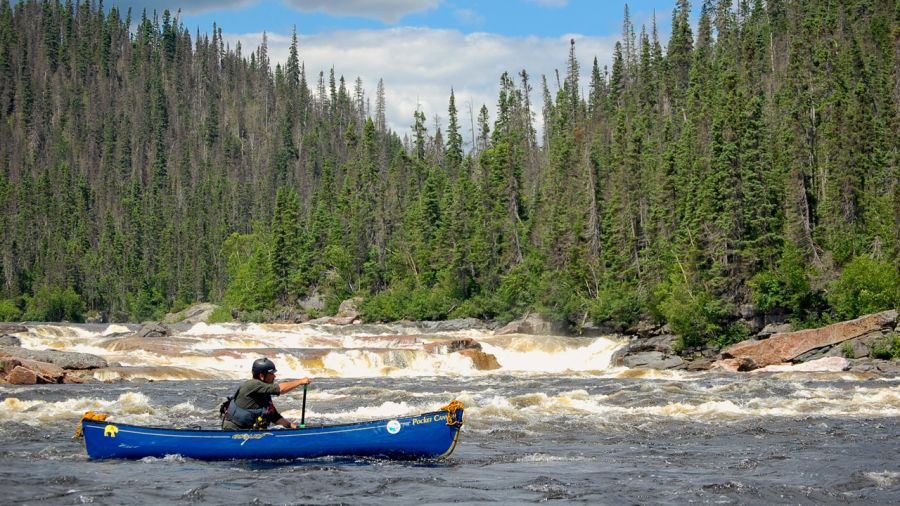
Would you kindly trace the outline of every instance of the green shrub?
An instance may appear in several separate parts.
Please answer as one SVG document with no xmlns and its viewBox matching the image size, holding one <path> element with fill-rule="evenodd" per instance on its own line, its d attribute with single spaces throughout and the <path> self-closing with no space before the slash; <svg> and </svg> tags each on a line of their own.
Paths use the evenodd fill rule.
<svg viewBox="0 0 900 506">
<path fill-rule="evenodd" d="M 234 307 L 243 310 L 258 310 L 274 305 L 275 299 L 275 285 L 269 258 L 269 250 L 267 244 L 268 237 L 262 233 L 242 234 L 233 233 L 223 244 L 222 253 L 227 262 L 228 282 L 225 292 L 223 306 Z"/>
<path fill-rule="evenodd" d="M 437 320 L 446 319 L 448 314 L 460 303 L 440 287 L 428 288 L 424 287 L 412 288 L 401 285 L 384 291 L 365 299 L 360 306 L 360 314 L 365 321 L 427 320 Z"/>
<path fill-rule="evenodd" d="M 25 296 L 26 304 L 25 313 L 22 319 L 34 321 L 64 321 L 79 322 L 83 321 L 84 304 L 80 296 L 71 288 L 62 289 L 57 287 L 49 287 L 45 285 L 39 287 L 31 297 Z"/>
<path fill-rule="evenodd" d="M 660 301 L 658 308 L 675 333 L 679 335 L 681 340 L 681 348 L 704 345 L 711 340 L 714 345 L 716 336 L 723 333 L 729 313 L 724 302 L 715 298 L 704 290 L 698 287 L 693 289 L 677 274 L 672 274 L 667 282 L 662 283 L 656 287 L 657 297 Z M 726 331 L 727 336 L 735 331 Z"/>
<path fill-rule="evenodd" d="M 220 306 L 211 313 L 208 319 L 207 323 L 211 324 L 232 322 L 233 320 L 231 313 L 231 310 L 223 306 Z"/>
<path fill-rule="evenodd" d="M 839 319 L 851 319 L 863 315 L 900 307 L 900 278 L 895 267 L 889 263 L 875 260 L 866 256 L 857 256 L 848 263 L 838 279 L 829 284 L 827 299 Z"/>
<path fill-rule="evenodd" d="M 542 277 L 544 266 L 542 261 L 537 257 L 529 256 L 520 264 L 514 266 L 501 279 L 499 286 L 494 294 L 494 306 L 498 312 L 498 317 L 502 320 L 512 320 L 520 317 L 526 313 L 533 311 L 541 293 Z"/>
<path fill-rule="evenodd" d="M 848 342 L 843 342 L 841 350 L 843 357 L 850 359 L 856 358 L 854 349 L 852 345 Z"/>
<path fill-rule="evenodd" d="M 896 334 L 892 334 L 881 342 L 873 346 L 871 353 L 873 358 L 888 360 L 896 360 L 900 359 L 900 335 Z"/>
<path fill-rule="evenodd" d="M 638 321 L 641 315 L 644 302 L 640 293 L 632 285 L 625 283 L 610 283 L 599 291 L 597 297 L 587 302 L 588 314 L 593 321 L 622 329 L 629 327 Z"/>
<path fill-rule="evenodd" d="M 14 299 L 4 299 L 0 301 L 0 321 L 10 322 L 13 321 L 20 321 L 22 314 Z"/>
<path fill-rule="evenodd" d="M 480 294 L 463 301 L 449 313 L 448 318 L 465 318 L 469 317 L 486 319 L 490 319 L 495 317 L 497 313 L 495 306 L 495 300 L 491 297 Z"/>
<path fill-rule="evenodd" d="M 813 292 L 811 288 L 807 268 L 800 249 L 789 244 L 785 248 L 779 261 L 777 268 L 759 272 L 748 281 L 753 302 L 764 311 L 781 309 L 799 317 L 803 313 L 809 309 L 812 304 Z"/>
<path fill-rule="evenodd" d="M 713 337 L 706 342 L 717 347 L 720 349 L 745 340 L 750 337 L 750 330 L 744 325 L 738 322 L 736 322 L 726 326 L 726 327 L 716 333 Z"/>
</svg>

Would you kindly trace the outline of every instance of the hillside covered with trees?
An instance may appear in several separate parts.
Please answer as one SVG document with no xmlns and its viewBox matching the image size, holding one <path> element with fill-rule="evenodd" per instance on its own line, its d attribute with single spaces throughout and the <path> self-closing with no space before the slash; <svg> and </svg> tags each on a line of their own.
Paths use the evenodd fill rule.
<svg viewBox="0 0 900 506">
<path fill-rule="evenodd" d="M 416 112 L 408 138 L 386 128 L 383 86 L 370 96 L 359 79 L 345 80 L 340 71 L 308 74 L 296 36 L 285 64 L 271 63 L 265 43 L 256 49 L 225 46 L 219 29 L 192 35 L 168 13 L 128 13 L 70 0 L 0 0 L 0 320 L 77 320 L 100 310 L 116 321 L 151 319 L 195 301 L 213 301 L 244 312 L 290 307 L 315 292 L 333 312 L 346 297 L 361 296 L 367 320 L 432 319 L 467 316 L 508 319 L 533 311 L 567 321 L 576 329 L 589 321 L 625 327 L 645 316 L 668 322 L 686 343 L 739 341 L 747 332 L 734 322 L 737 308 L 746 303 L 808 325 L 900 306 L 900 0 L 706 0 L 695 29 L 689 22 L 690 3 L 679 0 L 673 13 L 671 38 L 663 46 L 655 26 L 633 27 L 627 10 L 611 69 L 577 57 L 575 42 L 559 74 L 539 77 L 515 68 L 499 77 L 498 101 L 476 114 L 472 147 L 448 82 L 448 109 L 441 129 Z M 579 80 L 583 65 L 591 65 L 590 82 Z M 544 122 L 541 139 L 534 126 L 539 114 Z"/>
</svg>

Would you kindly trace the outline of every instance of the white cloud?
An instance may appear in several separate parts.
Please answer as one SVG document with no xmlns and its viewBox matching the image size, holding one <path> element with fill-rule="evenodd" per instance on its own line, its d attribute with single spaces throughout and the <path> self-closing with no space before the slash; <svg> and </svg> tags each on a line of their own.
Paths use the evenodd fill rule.
<svg viewBox="0 0 900 506">
<path fill-rule="evenodd" d="M 555 97 L 556 83 L 555 68 L 564 74 L 570 38 L 576 38 L 576 53 L 581 65 L 583 90 L 587 90 L 592 61 L 596 55 L 601 65 L 610 63 L 615 37 L 586 37 L 568 34 L 561 37 L 510 37 L 486 33 L 464 34 L 460 31 L 402 27 L 382 30 L 343 31 L 300 37 L 300 55 L 305 64 L 309 84 L 314 90 L 319 70 L 327 73 L 332 66 L 338 76 L 343 75 L 350 88 L 358 75 L 362 78 L 366 93 L 374 106 L 374 96 L 379 78 L 383 79 L 386 95 L 387 117 L 390 127 L 401 134 L 408 132 L 418 105 L 429 119 L 429 131 L 433 130 L 431 119 L 436 115 L 440 116 L 445 129 L 450 88 L 454 88 L 464 139 L 470 140 L 469 103 L 476 115 L 484 103 L 493 117 L 495 112 L 500 74 L 507 70 L 518 84 L 518 72 L 524 68 L 528 72 L 533 89 L 531 96 L 539 129 L 541 125 L 540 111 L 542 106 L 541 75 L 545 75 Z M 286 62 L 291 35 L 268 33 L 269 56 L 275 62 Z M 261 33 L 239 35 L 225 34 L 232 47 L 240 39 L 246 55 L 261 42 Z"/>
<path fill-rule="evenodd" d="M 559 8 L 564 7 L 568 4 L 568 0 L 526 0 L 533 3 L 543 7 L 555 8 Z"/>
<path fill-rule="evenodd" d="M 465 25 L 479 25 L 484 24 L 485 20 L 484 16 L 480 15 L 476 11 L 469 9 L 456 9 L 454 12 L 454 17 L 461 23 Z"/>
<path fill-rule="evenodd" d="M 333 15 L 344 16 L 357 16 L 380 20 L 389 24 L 397 23 L 404 15 L 436 8 L 439 0 L 285 0 L 285 5 L 307 12 L 320 12 Z"/>
</svg>

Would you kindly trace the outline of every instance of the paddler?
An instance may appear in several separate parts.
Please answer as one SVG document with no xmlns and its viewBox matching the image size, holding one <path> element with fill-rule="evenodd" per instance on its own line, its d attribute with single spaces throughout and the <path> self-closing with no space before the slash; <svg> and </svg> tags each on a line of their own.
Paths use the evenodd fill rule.
<svg viewBox="0 0 900 506">
<path fill-rule="evenodd" d="M 223 430 L 264 430 L 272 423 L 286 428 L 295 429 L 297 425 L 283 418 L 275 407 L 271 396 L 289 392 L 301 386 L 310 384 L 310 380 L 306 377 L 298 379 L 275 383 L 276 369 L 275 364 L 267 358 L 261 358 L 254 361 L 252 367 L 252 379 L 245 381 L 238 389 L 220 408 Z"/>
</svg>

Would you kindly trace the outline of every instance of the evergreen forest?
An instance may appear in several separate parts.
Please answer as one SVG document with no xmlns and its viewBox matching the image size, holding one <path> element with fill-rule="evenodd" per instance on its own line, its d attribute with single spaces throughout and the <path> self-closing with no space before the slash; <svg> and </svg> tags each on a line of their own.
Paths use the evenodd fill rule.
<svg viewBox="0 0 900 506">
<path fill-rule="evenodd" d="M 674 0 L 671 37 L 663 45 L 655 25 L 634 27 L 625 6 L 621 35 L 610 67 L 578 54 L 574 40 L 556 75 L 531 76 L 524 68 L 497 75 L 498 100 L 462 117 L 449 82 L 443 125 L 427 121 L 424 110 L 409 117 L 410 134 L 394 132 L 385 123 L 385 89 L 380 81 L 369 94 L 350 68 L 308 72 L 295 34 L 286 62 L 272 62 L 265 40 L 257 49 L 225 45 L 220 27 L 191 35 L 172 13 L 122 12 L 91 0 L 0 0 L 0 320 L 70 320 L 102 314 L 110 321 L 143 321 L 203 300 L 221 304 L 220 320 L 292 309 L 312 297 L 324 302 L 321 314 L 333 314 L 342 300 L 360 296 L 363 319 L 371 321 L 473 317 L 508 320 L 535 313 L 567 322 L 575 331 L 591 323 L 624 329 L 647 317 L 670 325 L 686 345 L 731 343 L 748 336 L 737 317 L 748 304 L 806 327 L 900 306 L 900 0 L 706 0 L 692 23 L 688 0 Z"/>
</svg>

